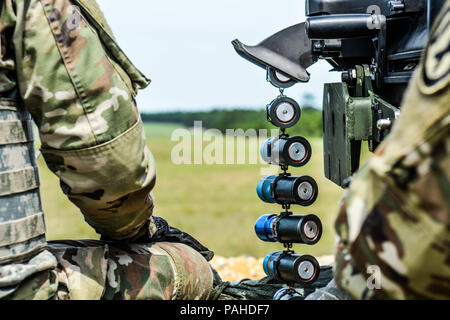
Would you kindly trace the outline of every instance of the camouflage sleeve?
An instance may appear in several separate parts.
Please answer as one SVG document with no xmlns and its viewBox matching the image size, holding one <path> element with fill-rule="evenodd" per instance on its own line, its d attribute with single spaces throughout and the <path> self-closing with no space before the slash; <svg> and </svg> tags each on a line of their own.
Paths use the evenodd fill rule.
<svg viewBox="0 0 450 320">
<path fill-rule="evenodd" d="M 405 96 L 402 106 L 402 112 L 388 139 L 378 148 L 374 156 L 357 174 L 345 195 L 335 224 L 339 239 L 336 258 L 335 279 L 339 286 L 357 299 L 381 298 L 386 299 L 450 299 L 450 114 L 450 0 L 446 5 L 432 31 L 425 53 Z"/>
<path fill-rule="evenodd" d="M 16 20 L 11 1 L 3 1 L 0 5 L 0 96 L 10 98 L 14 89 L 17 84 L 15 77 L 15 66 L 14 55 L 11 41 L 7 41 L 7 39 L 11 39 L 13 34 Z"/>
<path fill-rule="evenodd" d="M 60 179 L 62 190 L 74 204 L 80 208 L 86 220 L 96 231 L 104 236 L 118 240 L 130 240 L 145 235 L 153 207 L 151 192 L 155 183 L 155 168 L 153 156 L 146 145 L 142 122 L 134 100 L 137 90 L 148 85 L 149 80 L 136 69 L 116 44 L 110 30 L 95 1 L 61 0 L 4 0 L 11 20 L 16 20 L 13 37 L 14 51 L 19 91 L 23 101 L 38 126 L 42 145 L 42 153 L 48 166 Z"/>
</svg>

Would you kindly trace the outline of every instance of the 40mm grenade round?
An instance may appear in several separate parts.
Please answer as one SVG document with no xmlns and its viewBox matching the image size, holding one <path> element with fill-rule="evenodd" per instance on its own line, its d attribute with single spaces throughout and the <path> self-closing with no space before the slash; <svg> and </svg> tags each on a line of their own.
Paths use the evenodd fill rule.
<svg viewBox="0 0 450 320">
<path fill-rule="evenodd" d="M 260 180 L 257 185 L 257 194 L 261 200 L 268 203 L 289 204 L 297 204 L 303 206 L 308 206 L 314 203 L 318 195 L 318 188 L 317 184 L 313 178 L 308 176 L 292 177 L 294 176 L 267 176 Z"/>
<path fill-rule="evenodd" d="M 267 276 L 289 283 L 308 283 L 313 282 L 318 278 L 320 271 L 320 265 L 314 257 L 309 255 L 301 255 L 284 252 L 272 252 L 265 257 L 263 263 L 263 268 Z"/>
<path fill-rule="evenodd" d="M 301 114 L 301 109 L 298 103 L 294 100 L 285 96 L 280 96 L 273 100 L 267 107 L 267 117 L 270 122 L 277 127 L 282 128 L 289 128 L 295 125 L 300 120 Z"/>
<path fill-rule="evenodd" d="M 311 146 L 305 138 L 301 137 L 272 137 L 265 141 L 260 148 L 260 153 L 263 160 L 269 164 L 290 166 L 295 167 L 301 167 L 307 164 L 311 158 L 312 150 Z"/>
<path fill-rule="evenodd" d="M 306 215 L 289 215 L 281 216 L 283 215 L 266 214 L 259 217 L 255 224 L 255 231 L 259 239 L 268 242 L 293 243 L 297 243 L 311 245 L 315 244 L 320 240 L 322 233 L 322 225 L 320 220 L 317 216 L 312 214 Z"/>
</svg>

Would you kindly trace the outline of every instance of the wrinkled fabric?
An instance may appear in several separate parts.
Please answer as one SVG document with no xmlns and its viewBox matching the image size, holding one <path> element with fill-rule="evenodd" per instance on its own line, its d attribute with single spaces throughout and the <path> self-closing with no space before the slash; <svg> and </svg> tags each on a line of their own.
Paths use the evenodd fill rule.
<svg viewBox="0 0 450 320">
<path fill-rule="evenodd" d="M 338 287 L 337 286 L 333 278 L 325 287 L 316 290 L 305 298 L 305 300 L 352 300 L 352 297 Z"/>
<path fill-rule="evenodd" d="M 370 161 L 355 176 L 341 203 L 341 207 L 335 225 L 340 240 L 337 248 L 335 278 L 338 286 L 357 299 L 450 299 L 450 102 L 450 1 L 447 1 L 430 34 L 429 43 L 405 95 L 401 114 L 388 138 L 379 147 Z"/>
<path fill-rule="evenodd" d="M 33 277 L 37 274 L 55 268 L 57 264 L 56 258 L 47 250 L 45 250 L 38 254 L 26 262 L 11 264 L 0 266 L 0 299 L 4 298 L 15 292 L 24 279 L 29 277 Z"/>
<path fill-rule="evenodd" d="M 57 264 L 56 268 L 40 272 L 22 282 L 6 299 L 17 300 L 96 300 L 100 299 L 107 300 L 204 300 L 209 298 L 212 289 L 213 275 L 208 263 L 199 253 L 184 244 L 167 242 L 126 244 L 120 242 L 89 240 L 74 240 L 70 241 L 49 241 L 48 252 L 52 253 Z"/>
</svg>

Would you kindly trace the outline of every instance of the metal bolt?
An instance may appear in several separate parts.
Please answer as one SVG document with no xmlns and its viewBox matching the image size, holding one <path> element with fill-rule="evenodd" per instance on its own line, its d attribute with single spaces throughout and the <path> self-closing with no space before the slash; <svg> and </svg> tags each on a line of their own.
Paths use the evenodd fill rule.
<svg viewBox="0 0 450 320">
<path fill-rule="evenodd" d="M 387 118 L 388 119 L 381 119 L 377 121 L 377 126 L 378 130 L 382 131 L 385 130 L 390 129 L 392 125 L 392 123 L 391 119 Z"/>
<path fill-rule="evenodd" d="M 310 221 L 306 222 L 303 229 L 304 229 L 305 236 L 310 239 L 314 239 L 316 237 L 318 232 L 318 228 L 317 224 L 313 221 Z"/>
<path fill-rule="evenodd" d="M 314 49 L 314 50 L 319 51 L 323 48 L 322 42 L 320 41 L 314 41 L 313 45 Z"/>
<path fill-rule="evenodd" d="M 405 3 L 404 5 L 403 1 L 390 1 L 390 7 L 391 11 L 403 11 L 405 7 Z"/>
<path fill-rule="evenodd" d="M 290 158 L 295 161 L 299 161 L 305 158 L 306 154 L 306 149 L 304 145 L 298 142 L 295 142 L 289 146 L 288 153 Z"/>
<path fill-rule="evenodd" d="M 309 261 L 304 261 L 302 262 L 301 262 L 298 268 L 298 273 L 301 279 L 302 278 L 304 280 L 309 280 L 313 277 L 315 273 L 315 269 L 313 264 Z"/>
<path fill-rule="evenodd" d="M 295 116 L 295 109 L 291 104 L 284 102 L 277 107 L 276 111 L 276 115 L 280 121 L 284 122 L 288 122 L 292 120 Z"/>
<path fill-rule="evenodd" d="M 299 186 L 297 192 L 300 199 L 305 201 L 309 200 L 313 197 L 314 193 L 314 189 L 312 185 L 308 182 L 304 181 L 306 182 L 302 182 Z"/>
</svg>

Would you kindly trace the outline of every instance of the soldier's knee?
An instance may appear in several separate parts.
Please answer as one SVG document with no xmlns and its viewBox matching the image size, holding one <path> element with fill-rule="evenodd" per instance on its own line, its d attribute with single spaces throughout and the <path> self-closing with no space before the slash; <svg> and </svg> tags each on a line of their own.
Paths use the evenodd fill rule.
<svg viewBox="0 0 450 320">
<path fill-rule="evenodd" d="M 174 281 L 175 284 L 172 299 L 183 300 L 204 300 L 208 299 L 211 293 L 213 285 L 213 274 L 210 265 L 201 254 L 189 246 L 180 243 L 160 242 L 154 245 L 156 245 L 166 252 L 172 259 L 175 272 Z"/>
</svg>

